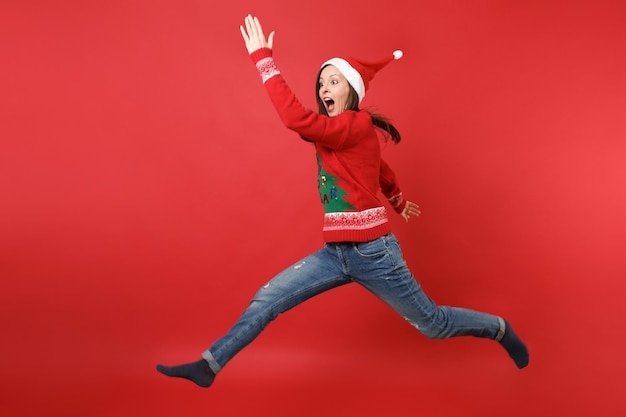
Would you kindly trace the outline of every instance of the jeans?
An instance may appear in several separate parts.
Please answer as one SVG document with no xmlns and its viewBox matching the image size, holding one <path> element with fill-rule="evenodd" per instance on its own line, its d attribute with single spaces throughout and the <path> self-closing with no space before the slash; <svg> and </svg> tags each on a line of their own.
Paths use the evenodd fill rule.
<svg viewBox="0 0 626 417">
<path fill-rule="evenodd" d="M 353 282 L 358 283 L 391 307 L 426 337 L 440 339 L 467 335 L 498 340 L 503 337 L 505 324 L 503 318 L 467 309 L 437 305 L 424 293 L 407 266 L 397 240 L 393 234 L 389 234 L 368 242 L 327 243 L 323 248 L 278 274 L 258 291 L 243 314 L 225 336 L 216 341 L 202 356 L 208 363 L 213 372 L 217 374 L 227 362 L 259 335 L 266 326 L 280 314 L 325 291 Z"/>
</svg>

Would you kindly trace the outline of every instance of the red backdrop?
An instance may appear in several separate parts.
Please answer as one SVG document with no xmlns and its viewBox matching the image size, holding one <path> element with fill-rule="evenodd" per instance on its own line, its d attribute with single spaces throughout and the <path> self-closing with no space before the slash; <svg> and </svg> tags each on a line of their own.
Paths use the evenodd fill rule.
<svg viewBox="0 0 626 417">
<path fill-rule="evenodd" d="M 421 1 L 389 3 L 376 1 L 266 2 L 252 9 L 243 2 L 165 1 L 136 2 L 24 1 L 2 5 L 0 201 L 0 317 L 2 324 L 0 414 L 15 416 L 260 415 L 335 416 L 424 415 L 510 415 L 618 415 L 626 410 L 621 395 L 626 370 L 623 297 L 626 193 L 626 83 L 624 9 L 621 1 Z M 276 29 L 275 57 L 285 77 L 307 106 L 314 107 L 313 80 L 320 62 L 336 54 L 375 59 L 400 47 L 406 56 L 378 73 L 363 104 L 391 117 L 405 137 L 399 146 L 388 145 L 383 153 L 400 177 L 406 196 L 420 204 L 424 215 L 406 225 L 395 217 L 392 223 L 413 272 L 436 302 L 480 309 L 508 317 L 530 346 L 531 365 L 519 372 L 497 344 L 477 339 L 427 340 L 376 299 L 354 285 L 321 296 L 278 318 L 257 341 L 233 360 L 208 391 L 156 374 L 154 364 L 192 361 L 232 324 L 258 287 L 278 271 L 321 246 L 321 211 L 314 187 L 315 161 L 312 149 L 280 124 L 244 48 L 237 28 L 248 11 L 259 15 L 267 29 Z"/>
</svg>

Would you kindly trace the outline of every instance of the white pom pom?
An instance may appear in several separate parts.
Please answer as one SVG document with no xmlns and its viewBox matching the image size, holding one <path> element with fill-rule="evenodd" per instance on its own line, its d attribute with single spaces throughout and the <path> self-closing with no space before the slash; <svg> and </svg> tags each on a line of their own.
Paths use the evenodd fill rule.
<svg viewBox="0 0 626 417">
<path fill-rule="evenodd" d="M 393 53 L 394 59 L 397 60 L 398 60 L 403 57 L 403 52 L 400 50 L 395 50 Z"/>
</svg>

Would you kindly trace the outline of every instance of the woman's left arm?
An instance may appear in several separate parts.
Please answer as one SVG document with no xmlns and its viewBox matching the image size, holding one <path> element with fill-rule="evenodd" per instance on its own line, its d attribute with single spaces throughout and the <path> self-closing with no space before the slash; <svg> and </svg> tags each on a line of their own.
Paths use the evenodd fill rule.
<svg viewBox="0 0 626 417">
<path fill-rule="evenodd" d="M 394 209 L 407 223 L 411 216 L 419 216 L 421 213 L 418 205 L 410 201 L 404 199 L 403 195 L 397 183 L 395 174 L 388 164 L 381 158 L 379 181 L 382 193 L 387 197 L 389 202 Z"/>
</svg>

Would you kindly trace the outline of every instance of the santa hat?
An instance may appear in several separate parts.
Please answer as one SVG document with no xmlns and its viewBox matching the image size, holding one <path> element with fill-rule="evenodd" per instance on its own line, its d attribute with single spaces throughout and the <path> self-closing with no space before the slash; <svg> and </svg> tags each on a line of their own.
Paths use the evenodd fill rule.
<svg viewBox="0 0 626 417">
<path fill-rule="evenodd" d="M 353 58 L 339 58 L 337 57 L 330 59 L 322 64 L 322 67 L 329 65 L 333 65 L 345 76 L 347 80 L 356 92 L 359 98 L 359 103 L 362 101 L 369 86 L 369 82 L 373 79 L 376 73 L 392 61 L 400 59 L 403 55 L 402 50 L 396 50 L 390 55 L 377 61 L 369 62 L 360 60 Z"/>
</svg>

